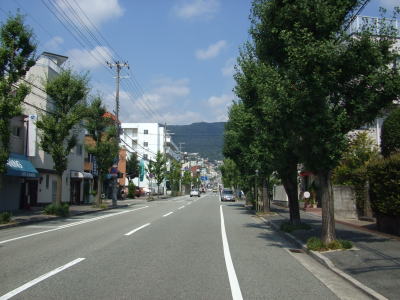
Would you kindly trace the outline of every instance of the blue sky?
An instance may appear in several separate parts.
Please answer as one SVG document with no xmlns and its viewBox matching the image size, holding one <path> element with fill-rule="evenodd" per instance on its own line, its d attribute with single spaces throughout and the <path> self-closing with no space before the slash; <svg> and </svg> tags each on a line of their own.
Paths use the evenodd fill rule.
<svg viewBox="0 0 400 300">
<path fill-rule="evenodd" d="M 228 107 L 234 98 L 232 91 L 234 84 L 232 77 L 234 65 L 240 45 L 248 39 L 249 15 L 252 0 L 0 0 L 0 18 L 2 23 L 8 13 L 15 13 L 18 7 L 21 13 L 26 15 L 26 22 L 34 31 L 38 44 L 38 54 L 46 51 L 68 56 L 70 66 L 78 72 L 89 71 L 93 94 L 101 94 L 110 111 L 114 110 L 115 80 L 104 62 L 117 57 L 129 63 L 130 70 L 124 70 L 122 75 L 130 77 L 122 79 L 121 88 L 121 110 L 120 114 L 122 122 L 157 122 L 171 124 L 187 124 L 200 121 L 212 122 L 226 120 Z M 361 15 L 378 16 L 379 5 L 391 10 L 395 5 L 400 5 L 400 0 L 371 0 Z M 78 27 L 87 38 L 79 43 L 69 31 L 75 32 L 73 25 L 67 22 L 68 18 Z M 65 28 L 55 15 L 64 20 Z M 74 35 L 79 38 L 79 32 Z"/>
</svg>

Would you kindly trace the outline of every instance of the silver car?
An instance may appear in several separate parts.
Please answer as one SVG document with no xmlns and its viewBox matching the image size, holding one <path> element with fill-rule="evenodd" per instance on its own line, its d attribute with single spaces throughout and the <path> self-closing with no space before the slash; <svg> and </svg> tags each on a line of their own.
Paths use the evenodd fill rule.
<svg viewBox="0 0 400 300">
<path fill-rule="evenodd" d="M 236 201 L 233 191 L 230 189 L 223 189 L 221 195 L 221 201 Z"/>
</svg>

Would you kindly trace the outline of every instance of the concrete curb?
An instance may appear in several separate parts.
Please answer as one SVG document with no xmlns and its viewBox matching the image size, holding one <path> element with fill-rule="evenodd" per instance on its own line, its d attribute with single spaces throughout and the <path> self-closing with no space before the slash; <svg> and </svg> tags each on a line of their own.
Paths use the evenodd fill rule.
<svg viewBox="0 0 400 300">
<path fill-rule="evenodd" d="M 128 207 L 137 204 L 133 203 L 132 204 L 128 204 L 120 205 L 117 207 L 111 207 L 103 209 L 87 211 L 83 211 L 70 215 L 66 217 L 61 217 L 57 216 L 35 220 L 29 220 L 21 222 L 12 223 L 3 225 L 0 225 L 0 230 L 16 227 L 24 226 L 43 222 L 57 220 L 68 218 L 75 216 L 83 215 L 98 212 L 111 210 L 117 208 L 123 208 Z"/>
<path fill-rule="evenodd" d="M 299 247 L 306 253 L 320 263 L 325 266 L 338 275 L 347 281 L 362 292 L 368 296 L 374 299 L 383 300 L 389 300 L 387 298 L 365 285 L 343 271 L 336 267 L 332 261 L 318 252 L 314 251 L 308 249 L 305 244 L 304 244 L 294 236 L 292 234 L 281 231 L 279 227 L 271 221 L 264 218 L 265 217 L 260 217 L 263 221 L 269 225 L 275 230 L 282 234 L 284 237 Z"/>
</svg>

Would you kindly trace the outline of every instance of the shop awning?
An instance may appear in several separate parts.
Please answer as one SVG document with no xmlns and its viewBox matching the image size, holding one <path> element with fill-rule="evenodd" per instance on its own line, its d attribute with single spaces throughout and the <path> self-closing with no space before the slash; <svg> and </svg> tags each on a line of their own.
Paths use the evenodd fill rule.
<svg viewBox="0 0 400 300">
<path fill-rule="evenodd" d="M 26 177 L 33 178 L 37 178 L 39 177 L 39 173 L 28 159 L 26 156 L 18 154 L 12 153 L 10 153 L 10 156 L 6 165 L 7 169 L 6 174 L 7 176 Z"/>
</svg>

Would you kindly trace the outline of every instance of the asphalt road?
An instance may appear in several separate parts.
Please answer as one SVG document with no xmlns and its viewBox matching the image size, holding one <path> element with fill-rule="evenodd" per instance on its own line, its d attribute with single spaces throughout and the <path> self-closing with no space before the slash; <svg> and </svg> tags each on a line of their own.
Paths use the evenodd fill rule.
<svg viewBox="0 0 400 300">
<path fill-rule="evenodd" d="M 239 203 L 221 203 L 215 194 L 208 194 L 198 198 L 181 197 L 135 205 L 125 208 L 72 218 L 7 229 L 0 231 L 0 300 L 11 298 L 16 299 L 241 299 L 354 299 L 365 299 L 356 291 L 302 253 L 294 254 L 287 250 L 292 247 L 279 235 L 251 214 Z"/>
</svg>

